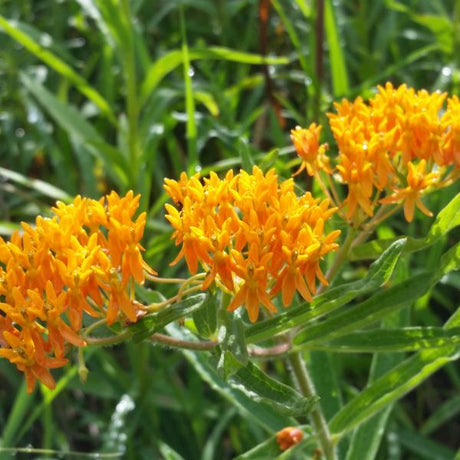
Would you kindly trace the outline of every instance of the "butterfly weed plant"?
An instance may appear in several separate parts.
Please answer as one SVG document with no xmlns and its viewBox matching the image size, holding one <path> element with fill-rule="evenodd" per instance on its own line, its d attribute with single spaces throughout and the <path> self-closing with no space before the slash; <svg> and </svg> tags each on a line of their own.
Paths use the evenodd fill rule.
<svg viewBox="0 0 460 460">
<path fill-rule="evenodd" d="M 144 259 L 142 242 L 147 212 L 137 212 L 141 197 L 130 191 L 121 196 L 112 192 L 98 200 L 78 196 L 71 203 L 57 202 L 49 217 L 36 217 L 35 225 L 21 224 L 23 229 L 0 241 L 0 356 L 14 364 L 24 375 L 29 393 L 39 382 L 53 391 L 56 386 L 53 370 L 67 365 L 76 349 L 80 379 L 87 379 L 86 350 L 120 343 L 148 341 L 181 351 L 199 363 L 199 367 L 222 393 L 233 394 L 237 404 L 252 404 L 254 417 L 267 427 L 266 440 L 239 458 L 273 458 L 282 455 L 331 459 L 356 457 L 363 448 L 360 429 L 370 429 L 372 442 L 379 438 L 374 429 L 384 422 L 393 404 L 443 366 L 459 357 L 460 319 L 458 308 L 442 325 L 407 326 L 386 320 L 418 301 L 460 265 L 459 245 L 456 241 L 430 266 L 404 276 L 398 266 L 413 252 L 427 253 L 430 247 L 460 224 L 460 198 L 458 194 L 434 217 L 427 203 L 429 196 L 457 182 L 460 170 L 460 102 L 456 96 L 385 84 L 369 99 L 341 100 L 327 116 L 335 144 L 321 142 L 322 125 L 294 128 L 290 134 L 300 163 L 292 178 L 282 179 L 274 168 L 231 169 L 223 174 L 182 174 L 177 178 L 164 178 L 164 188 L 171 200 L 164 207 L 178 253 L 169 265 L 185 262 L 189 276 L 173 278 L 162 275 L 163 266 L 150 267 Z M 337 353 L 373 353 L 376 358 L 387 352 L 413 353 L 386 367 L 377 363 L 374 377 L 334 412 L 321 403 L 321 392 L 311 377 L 309 354 L 316 350 Z M 375 236 L 389 218 L 401 215 L 410 223 L 417 213 L 434 218 L 428 232 L 419 239 L 402 234 L 386 240 Z M 343 273 L 356 259 L 375 259 L 361 276 L 348 281 Z M 272 361 L 286 362 L 292 377 L 291 382 L 278 380 L 268 365 Z M 311 191 L 302 189 L 301 178 L 313 178 Z M 325 365 L 322 379 L 333 379 Z M 164 284 L 176 287 L 163 292 Z"/>
</svg>

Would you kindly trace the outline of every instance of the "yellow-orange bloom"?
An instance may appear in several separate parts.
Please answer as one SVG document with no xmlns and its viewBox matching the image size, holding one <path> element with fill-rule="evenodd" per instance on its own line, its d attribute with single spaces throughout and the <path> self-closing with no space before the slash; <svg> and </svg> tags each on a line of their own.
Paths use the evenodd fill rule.
<svg viewBox="0 0 460 460">
<path fill-rule="evenodd" d="M 447 98 L 446 94 L 438 92 L 417 91 L 404 85 L 394 88 L 390 82 L 383 86 L 379 86 L 377 94 L 366 103 L 361 96 L 352 101 L 344 100 L 334 104 L 336 112 L 328 114 L 329 123 L 338 148 L 338 154 L 334 161 L 339 181 L 347 186 L 347 197 L 337 205 L 343 208 L 342 216 L 357 226 L 375 214 L 375 208 L 383 204 L 404 203 L 404 213 L 407 220 L 413 220 L 415 205 L 425 214 L 430 215 L 419 198 L 430 186 L 443 187 L 459 176 L 460 156 L 460 103 L 458 97 Z M 302 169 L 306 168 L 309 175 L 314 171 L 320 170 L 333 175 L 335 170 L 315 159 L 314 153 L 318 148 L 319 127 L 313 124 L 307 129 L 296 128 L 291 137 L 298 153 L 304 162 Z M 442 109 L 447 99 L 447 109 Z M 334 193 L 335 199 L 340 194 Z"/>
<path fill-rule="evenodd" d="M 173 237 L 181 249 L 173 264 L 184 257 L 191 273 L 196 273 L 200 264 L 207 274 L 202 286 L 204 290 L 214 282 L 233 295 L 227 310 L 232 311 L 244 305 L 251 323 L 257 320 L 261 304 L 270 314 L 277 311 L 273 299 L 281 291 L 285 307 L 290 304 L 296 291 L 309 301 L 316 290 L 316 278 L 327 284 L 318 264 L 323 256 L 339 247 L 335 242 L 340 232 L 336 231 L 324 235 L 324 224 L 336 210 L 329 206 L 329 201 L 314 199 L 309 192 L 300 197 L 295 194 L 292 178 L 280 183 L 273 169 L 265 174 L 255 166 L 250 174 L 244 170 L 235 175 L 230 170 L 222 180 L 214 173 L 200 181 L 197 174 L 189 179 L 183 174 L 178 182 L 171 179 L 165 180 L 165 188 L 175 202 L 177 207 L 166 204 L 166 217 L 174 228 Z"/>
<path fill-rule="evenodd" d="M 77 196 L 71 204 L 58 203 L 53 209 L 54 216 L 50 218 L 37 217 L 34 227 L 23 222 L 23 233 L 15 232 L 7 242 L 0 238 L 0 355 L 8 359 L 25 373 L 28 392 L 33 390 L 37 378 L 49 387 L 54 388 L 54 381 L 48 369 L 65 366 L 66 345 L 85 346 L 85 341 L 79 334 L 84 314 L 106 318 L 108 324 L 125 319 L 134 322 L 137 318 L 137 304 L 130 298 L 134 282 L 143 283 L 145 271 L 153 272 L 142 259 L 140 242 L 145 224 L 145 213 L 140 214 L 135 220 L 134 216 L 139 204 L 139 197 L 129 191 L 123 198 L 113 192 L 98 201 Z"/>
<path fill-rule="evenodd" d="M 298 155 L 303 160 L 301 166 L 295 174 L 299 174 L 304 168 L 310 176 L 314 176 L 317 171 L 322 170 L 328 173 L 332 172 L 330 168 L 329 159 L 325 153 L 328 147 L 328 144 L 319 144 L 319 138 L 322 127 L 313 122 L 307 129 L 302 128 L 299 126 L 292 130 L 290 136 Z"/>
<path fill-rule="evenodd" d="M 411 162 L 408 163 L 407 183 L 407 187 L 400 189 L 395 188 L 393 194 L 381 200 L 382 203 L 395 203 L 402 201 L 404 205 L 404 214 L 407 221 L 412 222 L 416 205 L 426 216 L 432 216 L 432 214 L 425 206 L 420 199 L 422 192 L 431 185 L 436 182 L 438 175 L 434 172 L 426 173 L 426 160 L 421 160 L 416 166 Z"/>
</svg>

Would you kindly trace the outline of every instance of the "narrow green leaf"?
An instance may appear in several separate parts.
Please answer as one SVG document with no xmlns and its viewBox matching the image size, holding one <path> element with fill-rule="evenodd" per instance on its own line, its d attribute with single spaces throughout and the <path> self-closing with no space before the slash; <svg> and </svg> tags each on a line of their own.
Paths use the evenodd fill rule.
<svg viewBox="0 0 460 460">
<path fill-rule="evenodd" d="M 222 436 L 230 421 L 234 416 L 236 412 L 235 408 L 232 407 L 219 417 L 219 420 L 208 437 L 202 453 L 201 460 L 211 460 L 215 459 L 218 455 L 219 451 L 219 447 L 222 441 Z"/>
<path fill-rule="evenodd" d="M 346 304 L 358 296 L 362 295 L 376 289 L 388 281 L 405 244 L 406 239 L 400 239 L 392 244 L 377 260 L 372 263 L 366 276 L 361 280 L 328 289 L 322 294 L 316 297 L 310 305 L 304 304 L 298 307 L 289 309 L 287 312 L 270 319 L 256 323 L 248 328 L 246 335 L 248 343 L 252 343 L 263 340 L 273 338 L 273 336 L 284 331 L 300 325 L 304 325 L 313 320 L 333 311 Z"/>
<path fill-rule="evenodd" d="M 455 452 L 447 447 L 439 443 L 426 438 L 418 433 L 403 427 L 399 427 L 397 432 L 398 440 L 407 450 L 417 455 L 417 459 L 434 460 L 451 460 L 454 458 Z"/>
<path fill-rule="evenodd" d="M 447 400 L 440 406 L 436 410 L 424 423 L 420 429 L 420 433 L 424 435 L 428 435 L 432 433 L 438 429 L 438 428 L 452 419 L 457 419 L 460 414 L 460 395 L 455 395 Z"/>
<path fill-rule="evenodd" d="M 452 271 L 460 269 L 460 243 L 458 243 L 448 250 L 441 258 L 439 271 L 440 275 L 439 277 Z"/>
<path fill-rule="evenodd" d="M 383 409 L 387 405 L 399 399 L 447 363 L 456 359 L 460 356 L 460 345 L 451 345 L 443 348 L 421 351 L 399 364 L 393 369 L 378 379 L 353 399 L 338 412 L 331 421 L 330 428 L 332 433 L 342 435 L 361 423 L 369 417 Z M 456 328 L 460 327 L 460 307 L 444 326 L 445 329 Z"/>
<path fill-rule="evenodd" d="M 460 192 L 439 212 L 426 237 L 421 239 L 413 238 L 409 237 L 406 245 L 405 252 L 414 252 L 425 248 L 433 244 L 446 234 L 455 228 L 460 225 Z M 350 256 L 351 260 L 373 259 L 382 253 L 386 248 L 395 241 L 390 239 L 388 240 L 375 240 L 357 246 L 352 249 Z"/>
<path fill-rule="evenodd" d="M 158 442 L 158 447 L 162 456 L 163 460 L 185 460 L 182 456 L 171 447 L 160 439 L 160 440 L 156 441 Z"/>
<path fill-rule="evenodd" d="M 16 395 L 13 406 L 3 427 L 2 432 L 2 436 L 0 439 L 0 447 L 12 447 L 17 433 L 24 421 L 27 414 L 35 399 L 33 394 L 27 394 L 25 379 Z"/>
<path fill-rule="evenodd" d="M 206 294 L 201 293 L 189 297 L 182 301 L 166 307 L 158 312 L 147 315 L 139 321 L 128 327 L 132 335 L 133 341 L 137 343 L 149 337 L 166 326 L 168 324 L 179 319 L 191 314 L 195 311 L 201 308 L 206 298 Z"/>
<path fill-rule="evenodd" d="M 194 94 L 192 83 L 189 50 L 186 33 L 184 14 L 184 8 L 181 4 L 179 11 L 180 11 L 180 18 L 182 42 L 182 51 L 183 73 L 185 92 L 185 105 L 187 117 L 186 124 L 187 154 L 188 164 L 187 169 L 189 174 L 195 173 L 198 165 L 197 134 L 197 130 L 195 116 L 195 103 L 193 94 Z"/>
<path fill-rule="evenodd" d="M 193 96 L 196 101 L 204 105 L 211 115 L 217 117 L 220 112 L 219 107 L 213 95 L 208 92 L 195 90 L 193 93 Z"/>
<path fill-rule="evenodd" d="M 342 312 L 331 317 L 320 323 L 308 326 L 294 339 L 294 343 L 300 347 L 317 342 L 325 342 L 377 321 L 392 312 L 409 305 L 423 295 L 429 290 L 432 283 L 433 273 L 429 272 L 420 274 L 387 289 L 379 291 L 368 299 L 347 309 Z"/>
<path fill-rule="evenodd" d="M 113 147 L 107 144 L 96 130 L 73 106 L 65 104 L 58 99 L 42 85 L 31 79 L 25 74 L 21 74 L 21 80 L 27 88 L 55 121 L 59 125 L 71 136 L 75 138 L 77 141 L 86 143 L 91 149 L 94 155 L 98 156 L 104 163 L 108 171 L 115 180 L 123 184 L 127 183 L 126 171 L 129 171 L 129 167 L 125 159 L 121 153 Z"/>
<path fill-rule="evenodd" d="M 8 180 L 25 187 L 29 188 L 38 192 L 43 195 L 51 198 L 55 200 L 69 201 L 71 198 L 66 192 L 58 188 L 53 185 L 38 179 L 30 178 L 23 175 L 15 171 L 0 167 L 0 177 Z"/>
<path fill-rule="evenodd" d="M 22 30 L 15 21 L 10 21 L 0 15 L 0 25 L 6 33 L 23 46 L 30 52 L 57 72 L 73 83 L 78 90 L 95 104 L 107 117 L 112 123 L 116 124 L 116 119 L 109 105 L 102 95 L 89 85 L 83 77 L 82 77 L 63 61 L 54 54 L 38 43 L 30 36 Z"/>
<path fill-rule="evenodd" d="M 241 160 L 241 164 L 242 168 L 246 171 L 251 171 L 254 165 L 254 161 L 250 154 L 249 149 L 249 147 L 246 139 L 240 138 L 237 142 L 237 147 Z"/>
<path fill-rule="evenodd" d="M 263 372 L 253 363 L 249 362 L 247 366 L 242 368 L 231 378 L 230 383 L 240 389 L 255 401 L 268 403 L 276 408 L 283 414 L 293 416 L 306 416 L 312 409 L 317 402 L 318 397 L 306 398 L 291 387 L 277 381 L 273 379 Z"/>
<path fill-rule="evenodd" d="M 263 64 L 278 65 L 290 63 L 288 59 L 283 57 L 267 57 L 256 54 L 242 52 L 223 47 L 214 47 L 190 49 L 188 57 L 190 61 L 200 59 L 206 59 L 225 60 L 248 64 Z M 173 70 L 182 65 L 184 56 L 182 50 L 173 50 L 156 60 L 149 69 L 141 88 L 141 106 L 144 105 L 150 95 L 165 76 Z"/>
<path fill-rule="evenodd" d="M 266 154 L 265 154 L 259 164 L 260 169 L 265 172 L 274 167 L 275 164 L 278 159 L 279 155 L 279 149 L 276 148 L 271 150 Z"/>
<path fill-rule="evenodd" d="M 325 0 L 325 13 L 324 13 L 326 37 L 328 45 L 332 79 L 333 93 L 335 98 L 345 96 L 349 93 L 348 73 L 347 71 L 343 49 L 344 49 L 340 42 L 339 32 L 334 15 L 334 10 L 331 0 Z"/>
<path fill-rule="evenodd" d="M 313 347 L 315 349 L 319 349 L 337 352 L 356 353 L 395 352 L 416 351 L 428 348 L 438 348 L 460 344 L 460 328 L 445 329 L 441 327 L 408 327 L 397 329 L 375 329 L 355 332 L 331 341 L 327 343 L 322 343 Z"/>
</svg>

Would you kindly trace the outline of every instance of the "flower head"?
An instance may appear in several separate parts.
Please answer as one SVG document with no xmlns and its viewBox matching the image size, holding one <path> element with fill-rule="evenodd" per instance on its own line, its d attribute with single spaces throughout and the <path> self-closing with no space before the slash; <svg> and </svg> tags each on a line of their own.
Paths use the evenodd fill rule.
<svg viewBox="0 0 460 460">
<path fill-rule="evenodd" d="M 133 282 L 143 283 L 145 271 L 153 272 L 142 259 L 140 242 L 145 224 L 145 212 L 134 218 L 139 202 L 139 197 L 130 192 L 123 198 L 113 192 L 98 201 L 77 196 L 71 205 L 60 202 L 52 209 L 54 216 L 50 218 L 37 217 L 35 226 L 23 223 L 23 233 L 15 232 L 8 242 L 0 238 L 0 355 L 8 359 L 26 374 L 28 392 L 33 390 L 37 378 L 49 387 L 54 388 L 54 381 L 48 369 L 64 366 L 67 361 L 65 354 L 68 345 L 85 346 L 85 341 L 79 334 L 82 324 L 83 315 L 106 318 L 108 324 L 124 318 L 136 322 L 136 306 L 130 295 Z"/>
<path fill-rule="evenodd" d="M 259 315 L 261 304 L 271 315 L 277 311 L 273 298 L 281 291 L 285 307 L 290 304 L 296 291 L 309 301 L 316 290 L 316 278 L 327 284 L 319 265 L 324 255 L 338 247 L 335 241 L 340 232 L 336 231 L 324 235 L 324 224 L 336 210 L 329 206 L 329 201 L 315 199 L 308 193 L 298 197 L 295 193 L 292 178 L 280 183 L 273 169 L 265 174 L 255 166 L 251 173 L 243 171 L 236 175 L 230 170 L 222 180 L 214 173 L 200 181 L 196 174 L 187 180 L 183 174 L 178 182 L 171 179 L 165 180 L 165 188 L 179 207 L 166 204 L 166 217 L 174 228 L 173 237 L 181 249 L 173 264 L 184 257 L 191 272 L 195 274 L 200 265 L 207 274 L 203 284 L 204 290 L 214 283 L 233 295 L 227 310 L 233 311 L 242 306 L 246 307 L 250 321 L 255 322 Z"/>
<path fill-rule="evenodd" d="M 416 91 L 404 85 L 394 88 L 390 82 L 383 86 L 379 86 L 377 94 L 366 103 L 360 96 L 353 101 L 344 100 L 334 104 L 336 112 L 328 114 L 330 127 L 338 147 L 338 154 L 335 160 L 335 169 L 340 182 L 347 186 L 347 196 L 341 203 L 337 203 L 346 219 L 357 225 L 374 215 L 376 207 L 388 204 L 401 203 L 404 208 L 404 215 L 408 221 L 413 219 L 415 206 L 428 216 L 432 213 L 422 204 L 421 196 L 432 187 L 443 187 L 459 174 L 460 156 L 460 103 L 458 97 L 448 98 L 445 93 L 435 92 L 431 93 L 425 90 Z M 319 170 L 331 175 L 334 171 L 328 165 L 321 164 L 311 152 L 317 151 L 319 127 L 313 124 L 306 131 L 296 127 L 296 134 L 291 136 L 297 151 L 309 173 Z M 443 109 L 447 97 L 447 108 Z"/>
</svg>

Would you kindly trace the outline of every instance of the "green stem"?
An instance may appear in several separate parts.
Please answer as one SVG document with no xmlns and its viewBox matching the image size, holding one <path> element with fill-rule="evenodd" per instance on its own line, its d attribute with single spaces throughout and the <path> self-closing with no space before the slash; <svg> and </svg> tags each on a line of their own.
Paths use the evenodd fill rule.
<svg viewBox="0 0 460 460">
<path fill-rule="evenodd" d="M 88 345 L 105 346 L 110 346 L 118 344 L 123 342 L 130 338 L 131 338 L 131 333 L 129 330 L 125 330 L 125 331 L 117 335 L 108 337 L 85 337 L 85 341 L 86 341 Z"/>
<path fill-rule="evenodd" d="M 325 418 L 319 404 L 317 404 L 310 415 L 312 424 L 317 435 L 324 455 L 326 460 L 337 460 L 334 443 L 332 438 Z M 312 397 L 316 396 L 314 386 L 301 355 L 301 353 L 294 353 L 289 355 L 289 360 L 299 388 L 302 394 L 307 397 Z"/>
<path fill-rule="evenodd" d="M 346 259 L 348 255 L 348 252 L 353 241 L 355 233 L 354 229 L 350 227 L 344 242 L 337 253 L 334 261 L 332 265 L 327 272 L 325 277 L 328 281 L 332 280 L 340 268 L 342 264 Z M 325 289 L 325 285 L 321 285 L 317 290 L 317 294 L 320 294 Z"/>
<path fill-rule="evenodd" d="M 172 347 L 192 350 L 199 351 L 208 351 L 214 349 L 219 344 L 214 341 L 210 341 L 196 342 L 180 340 L 170 336 L 158 333 L 154 333 L 150 338 L 151 341 L 163 344 Z"/>
</svg>

